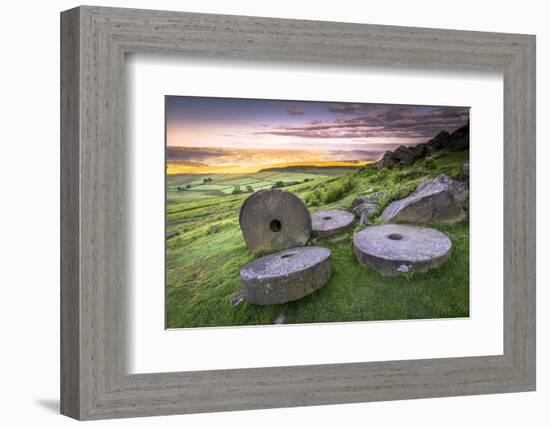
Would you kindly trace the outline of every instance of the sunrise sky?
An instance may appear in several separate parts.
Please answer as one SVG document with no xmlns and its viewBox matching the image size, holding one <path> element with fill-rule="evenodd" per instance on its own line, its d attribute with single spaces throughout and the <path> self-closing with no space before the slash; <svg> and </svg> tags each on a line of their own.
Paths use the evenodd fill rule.
<svg viewBox="0 0 550 427">
<path fill-rule="evenodd" d="M 246 148 L 313 150 L 379 150 L 392 149 L 400 144 L 411 145 L 427 141 L 442 130 L 451 132 L 467 123 L 469 115 L 469 107 L 413 106 L 377 104 L 271 100 L 174 96 L 166 96 L 166 120 L 167 142 L 169 146 Z"/>
</svg>

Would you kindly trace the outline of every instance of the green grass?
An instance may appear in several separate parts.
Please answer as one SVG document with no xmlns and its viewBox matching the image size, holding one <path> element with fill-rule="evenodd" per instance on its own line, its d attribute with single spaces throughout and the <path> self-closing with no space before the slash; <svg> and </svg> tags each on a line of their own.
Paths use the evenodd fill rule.
<svg viewBox="0 0 550 427">
<path fill-rule="evenodd" d="M 178 197 L 183 193 L 196 192 L 171 192 L 170 187 L 184 182 L 202 182 L 203 177 L 169 177 L 167 215 L 168 231 L 179 231 L 181 235 L 167 241 L 167 279 L 166 302 L 168 328 L 272 324 L 280 312 L 285 314 L 287 323 L 302 323 L 464 317 L 469 316 L 469 228 L 467 220 L 457 225 L 434 226 L 449 236 L 453 244 L 453 254 L 449 262 L 434 271 L 403 277 L 385 278 L 356 261 L 350 239 L 340 243 L 320 242 L 332 250 L 333 268 L 331 280 L 320 290 L 298 301 L 281 305 L 262 307 L 243 302 L 232 308 L 229 303 L 229 297 L 242 289 L 238 270 L 256 257 L 246 249 L 238 223 L 238 209 L 248 194 L 216 196 L 181 201 Z M 407 196 L 424 177 L 434 177 L 443 172 L 459 178 L 462 164 L 468 161 L 467 153 L 443 153 L 421 161 L 411 167 L 377 170 L 369 166 L 344 175 L 316 174 L 311 180 L 285 188 L 305 200 L 310 200 L 313 194 L 319 193 L 319 205 L 310 206 L 311 211 L 333 208 L 349 209 L 355 197 L 383 190 L 387 193 L 381 202 L 380 211 L 394 199 Z M 259 171 L 259 178 L 273 180 L 273 175 Z M 212 185 L 218 185 L 222 177 L 213 175 Z M 226 175 L 225 182 L 233 183 Z M 296 171 L 288 174 L 294 176 Z"/>
<path fill-rule="evenodd" d="M 268 170 L 262 171 L 252 174 L 221 174 L 215 175 L 211 174 L 197 175 L 186 174 L 180 175 L 168 175 L 166 183 L 167 195 L 167 200 L 169 204 L 192 202 L 231 194 L 237 185 L 243 191 L 250 185 L 254 191 L 271 188 L 276 182 L 282 182 L 286 184 L 294 182 L 302 182 L 307 179 L 311 180 L 328 177 L 335 173 L 333 169 L 343 172 L 349 172 L 355 170 L 351 168 L 336 167 L 312 168 L 304 167 L 303 171 L 298 172 L 294 169 L 290 171 Z M 211 178 L 209 182 L 203 181 Z"/>
</svg>

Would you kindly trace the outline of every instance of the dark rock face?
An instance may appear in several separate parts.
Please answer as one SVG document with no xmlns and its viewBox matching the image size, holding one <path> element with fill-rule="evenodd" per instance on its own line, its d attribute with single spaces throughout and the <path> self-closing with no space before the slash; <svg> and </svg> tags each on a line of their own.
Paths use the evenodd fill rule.
<svg viewBox="0 0 550 427">
<path fill-rule="evenodd" d="M 449 133 L 445 131 L 442 131 L 439 133 L 433 138 L 426 143 L 425 142 L 425 146 L 428 152 L 434 152 L 442 149 L 446 147 L 446 143 L 447 143 L 450 137 Z"/>
<path fill-rule="evenodd" d="M 419 157 L 415 151 L 412 147 L 400 146 L 394 151 L 392 155 L 392 159 L 399 164 L 406 165 L 410 165 L 414 163 Z"/>
<path fill-rule="evenodd" d="M 381 159 L 373 165 L 377 168 L 380 169 L 384 167 L 392 167 L 395 163 L 392 158 L 393 152 L 389 151 L 386 151 L 383 155 Z"/>
<path fill-rule="evenodd" d="M 452 243 L 444 234 L 435 229 L 406 225 L 389 224 L 385 225 L 367 227 L 356 235 L 353 242 L 355 254 L 359 262 L 372 268 L 384 276 L 395 276 L 413 272 L 424 272 L 442 265 L 450 258 L 452 250 Z"/>
<path fill-rule="evenodd" d="M 382 157 L 374 166 L 379 169 L 385 167 L 393 167 L 397 165 L 410 165 L 429 154 L 440 150 L 463 151 L 469 149 L 469 121 L 466 125 L 456 130 L 451 134 L 445 131 L 440 132 L 432 139 L 425 143 L 410 147 L 402 146 L 398 147 L 394 152 L 386 151 Z"/>
<path fill-rule="evenodd" d="M 385 209 L 380 218 L 383 223 L 418 222 L 449 223 L 455 223 L 464 219 L 465 215 L 462 205 L 468 196 L 468 191 L 467 186 L 463 183 L 452 179 L 443 174 L 433 180 L 420 184 L 412 194 L 405 198 L 393 202 Z"/>
<path fill-rule="evenodd" d="M 311 214 L 312 224 L 312 235 L 315 237 L 324 237 L 339 234 L 348 230 L 352 227 L 355 219 L 352 213 L 342 210 L 327 210 L 325 211 L 319 211 Z"/>
<path fill-rule="evenodd" d="M 357 206 L 354 210 L 355 214 L 359 219 L 361 225 L 370 224 L 370 217 L 374 215 L 377 210 L 377 205 L 372 203 L 364 203 Z"/>
<path fill-rule="evenodd" d="M 450 150 L 455 151 L 461 151 L 469 149 L 469 123 L 465 126 L 458 129 L 450 135 L 449 141 L 447 145 Z"/>
<path fill-rule="evenodd" d="M 331 252 L 328 248 L 310 246 L 290 249 L 282 252 L 262 257 L 241 268 L 240 274 L 243 286 L 245 299 L 252 304 L 264 305 L 279 304 L 297 300 L 319 289 L 327 283 L 331 276 Z"/>
<path fill-rule="evenodd" d="M 279 251 L 293 247 L 305 245 L 310 237 L 311 231 L 311 216 L 305 205 L 298 197 L 291 193 L 283 190 L 276 189 L 274 190 L 262 190 L 254 193 L 244 201 L 239 214 L 239 222 L 246 245 L 251 251 L 256 252 L 262 251 L 269 252 Z"/>
</svg>

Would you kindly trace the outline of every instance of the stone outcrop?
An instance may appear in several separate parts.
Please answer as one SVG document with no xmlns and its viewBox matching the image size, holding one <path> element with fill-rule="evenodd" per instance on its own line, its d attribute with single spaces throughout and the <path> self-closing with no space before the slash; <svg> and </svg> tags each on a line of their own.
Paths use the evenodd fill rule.
<svg viewBox="0 0 550 427">
<path fill-rule="evenodd" d="M 359 218 L 360 225 L 370 224 L 370 218 L 376 213 L 378 208 L 377 204 L 371 203 L 363 203 L 354 208 L 355 215 Z"/>
<path fill-rule="evenodd" d="M 433 138 L 425 143 L 410 147 L 402 146 L 398 147 L 395 151 L 386 151 L 378 162 L 374 164 L 376 168 L 391 167 L 399 165 L 410 165 L 430 154 L 441 150 L 462 151 L 469 149 L 469 121 L 466 125 L 456 130 L 451 134 L 445 131 L 441 131 Z"/>
<path fill-rule="evenodd" d="M 462 182 L 456 181 L 443 174 L 433 180 L 422 183 L 406 198 L 392 202 L 383 212 L 380 219 L 382 223 L 398 223 L 415 222 L 426 223 L 430 222 L 435 223 L 455 223 L 460 221 L 465 218 L 465 213 L 463 209 L 463 204 L 468 196 L 468 190 L 466 185 Z"/>
</svg>

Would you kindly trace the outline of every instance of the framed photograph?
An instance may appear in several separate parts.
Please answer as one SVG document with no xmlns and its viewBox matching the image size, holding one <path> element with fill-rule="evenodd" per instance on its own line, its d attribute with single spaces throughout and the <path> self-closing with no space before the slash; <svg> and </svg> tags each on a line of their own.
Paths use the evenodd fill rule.
<svg viewBox="0 0 550 427">
<path fill-rule="evenodd" d="M 62 165 L 61 364 L 61 412 L 81 420 L 525 391 L 535 390 L 535 36 L 82 6 L 61 14 L 61 161 Z"/>
</svg>

